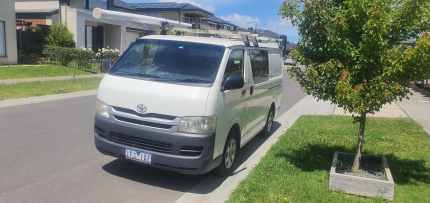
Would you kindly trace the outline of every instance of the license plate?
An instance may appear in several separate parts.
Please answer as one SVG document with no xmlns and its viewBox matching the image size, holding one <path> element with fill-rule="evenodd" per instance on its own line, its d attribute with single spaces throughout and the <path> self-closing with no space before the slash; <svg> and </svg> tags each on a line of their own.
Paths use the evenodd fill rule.
<svg viewBox="0 0 430 203">
<path fill-rule="evenodd" d="M 152 155 L 148 153 L 143 152 L 130 149 L 125 149 L 125 158 L 127 159 L 136 161 L 147 164 L 151 164 L 151 161 Z"/>
</svg>

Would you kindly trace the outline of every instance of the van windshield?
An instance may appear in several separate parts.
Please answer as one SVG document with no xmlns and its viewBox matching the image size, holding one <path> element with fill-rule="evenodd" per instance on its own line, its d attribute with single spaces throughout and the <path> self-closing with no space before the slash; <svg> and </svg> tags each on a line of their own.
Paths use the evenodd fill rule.
<svg viewBox="0 0 430 203">
<path fill-rule="evenodd" d="M 143 79 L 171 82 L 190 83 L 213 83 L 223 56 L 225 48 L 220 46 L 196 43 L 164 40 L 155 40 L 146 39 L 140 40 L 133 44 L 125 54 L 120 59 L 110 71 L 111 74 L 124 76 L 135 77 Z"/>
</svg>

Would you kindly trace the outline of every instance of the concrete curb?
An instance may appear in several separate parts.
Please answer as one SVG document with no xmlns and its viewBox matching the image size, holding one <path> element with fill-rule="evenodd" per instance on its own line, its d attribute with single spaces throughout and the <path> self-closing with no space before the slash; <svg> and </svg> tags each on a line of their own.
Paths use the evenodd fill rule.
<svg viewBox="0 0 430 203">
<path fill-rule="evenodd" d="M 40 103 L 45 102 L 61 100 L 79 97 L 89 96 L 96 95 L 97 91 L 98 90 L 90 90 L 86 91 L 82 91 L 69 93 L 62 94 L 50 95 L 35 97 L 31 97 L 25 98 L 15 99 L 0 101 L 0 109 L 3 108 L 18 106 L 32 104 Z"/>
<path fill-rule="evenodd" d="M 64 80 L 83 79 L 94 78 L 101 78 L 105 75 L 103 74 L 99 74 L 95 75 L 81 75 L 73 77 L 74 76 L 66 76 L 50 77 L 46 77 L 30 78 L 16 79 L 12 79 L 0 80 L 0 85 L 8 85 L 24 83 L 37 82 L 59 81 Z"/>
<path fill-rule="evenodd" d="M 296 104 L 288 111 L 279 116 L 276 121 L 282 124 L 250 157 L 237 168 L 234 174 L 226 179 L 214 190 L 207 194 L 199 194 L 188 192 L 181 196 L 175 203 L 196 203 L 205 202 L 214 203 L 225 202 L 229 197 L 231 193 L 259 162 L 271 148 L 287 130 L 290 126 L 291 127 L 300 116 L 309 114 L 316 115 L 330 115 L 334 113 L 335 107 L 325 102 L 317 102 L 312 96 L 307 96 Z M 202 191 L 202 188 L 209 188 L 213 187 L 213 179 L 209 178 L 193 187 L 190 191 Z"/>
</svg>

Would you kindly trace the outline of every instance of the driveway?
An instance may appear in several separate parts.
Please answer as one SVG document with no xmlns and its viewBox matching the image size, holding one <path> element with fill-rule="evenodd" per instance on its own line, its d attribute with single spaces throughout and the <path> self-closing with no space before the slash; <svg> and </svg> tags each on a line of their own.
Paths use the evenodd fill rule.
<svg viewBox="0 0 430 203">
<path fill-rule="evenodd" d="M 111 157 L 104 156 L 97 152 L 93 144 L 92 134 L 95 96 L 88 96 L 76 98 L 0 109 L 0 202 L 173 202 L 179 198 L 186 192 L 204 194 L 209 193 L 223 182 L 223 179 L 218 178 L 213 174 L 198 176 L 182 175 L 145 167 L 131 163 L 126 163 Z M 284 87 L 282 112 L 286 111 L 305 96 L 296 82 L 285 77 L 283 83 Z M 241 161 L 246 160 L 249 154 L 265 140 L 259 138 L 252 141 L 242 152 Z M 212 186 L 199 189 L 193 187 L 201 182 L 210 180 Z"/>
</svg>

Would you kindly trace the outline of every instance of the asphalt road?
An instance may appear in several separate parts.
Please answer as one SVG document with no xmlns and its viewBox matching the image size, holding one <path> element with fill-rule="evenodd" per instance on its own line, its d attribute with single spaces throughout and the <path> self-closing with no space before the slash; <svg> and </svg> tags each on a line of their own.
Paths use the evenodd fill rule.
<svg viewBox="0 0 430 203">
<path fill-rule="evenodd" d="M 160 202 L 174 202 L 186 192 L 191 192 L 205 194 L 210 192 L 222 183 L 223 179 L 215 178 L 213 174 L 198 176 L 187 176 L 145 167 L 135 164 L 122 162 L 110 157 L 104 156 L 97 152 L 93 144 L 92 134 L 95 96 L 88 96 L 64 100 L 6 108 L 0 108 L 0 202 Z M 286 111 L 290 108 L 304 96 L 297 83 L 285 77 L 283 83 L 284 87 L 282 111 Z M 243 150 L 241 161 L 246 160 L 247 156 L 265 140 L 255 139 Z M 209 178 L 214 181 L 213 187 L 198 189 L 192 187 Z"/>
</svg>

